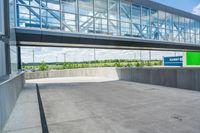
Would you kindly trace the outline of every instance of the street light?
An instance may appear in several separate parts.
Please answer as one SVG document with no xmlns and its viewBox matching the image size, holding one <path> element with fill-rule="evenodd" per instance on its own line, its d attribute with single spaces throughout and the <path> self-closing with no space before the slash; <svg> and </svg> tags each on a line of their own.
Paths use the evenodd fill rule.
<svg viewBox="0 0 200 133">
<path fill-rule="evenodd" d="M 35 56 L 34 47 L 32 51 L 33 63 L 33 70 L 35 70 Z"/>
</svg>

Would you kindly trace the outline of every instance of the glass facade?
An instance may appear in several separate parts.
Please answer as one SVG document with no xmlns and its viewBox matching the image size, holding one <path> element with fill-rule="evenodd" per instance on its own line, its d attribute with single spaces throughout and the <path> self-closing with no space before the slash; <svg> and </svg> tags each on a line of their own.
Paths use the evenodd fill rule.
<svg viewBox="0 0 200 133">
<path fill-rule="evenodd" d="M 1 39 L 0 37 L 0 77 L 5 75 L 6 74 L 5 69 L 6 71 L 5 64 L 6 64 L 5 61 L 5 44 Z M 0 36 L 3 35 L 4 35 L 4 11 L 3 8 L 4 10 L 3 6 L 4 8 L 3 4 L 3 0 L 0 0 Z"/>
<path fill-rule="evenodd" d="M 4 14 L 4 10 L 3 12 L 4 7 L 3 9 L 4 5 L 3 7 L 3 0 L 0 0 L 0 35 L 3 35 L 4 33 L 4 16 L 3 18 Z"/>
<path fill-rule="evenodd" d="M 1 63 L 0 68 L 0 77 L 6 75 L 6 67 L 5 63 L 6 65 L 5 56 L 5 43 L 0 40 L 0 65 Z"/>
<path fill-rule="evenodd" d="M 141 5 L 137 5 L 127 0 L 16 0 L 17 2 L 16 6 L 17 16 L 17 26 L 20 27 L 36 28 L 72 32 L 90 34 L 100 34 L 114 36 L 124 36 L 132 38 L 150 39 L 155 40 L 184 43 L 200 44 L 200 22 L 198 21 L 180 16 L 166 12 L 146 7 Z"/>
</svg>

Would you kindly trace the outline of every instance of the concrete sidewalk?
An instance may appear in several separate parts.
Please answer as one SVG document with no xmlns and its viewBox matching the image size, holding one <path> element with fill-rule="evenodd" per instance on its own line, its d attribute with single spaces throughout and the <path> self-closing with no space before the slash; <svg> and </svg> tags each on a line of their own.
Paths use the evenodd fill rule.
<svg viewBox="0 0 200 133">
<path fill-rule="evenodd" d="M 3 133 L 42 133 L 40 121 L 40 117 L 39 113 L 37 96 L 36 93 L 35 84 L 34 84 L 29 83 L 25 85 L 25 88 L 21 93 L 14 108 L 6 125 L 4 129 Z"/>
<path fill-rule="evenodd" d="M 41 133 L 40 118 L 37 100 L 36 92 L 34 88 L 35 83 L 39 83 L 40 92 L 43 104 L 47 122 L 50 133 L 200 133 L 200 92 L 152 85 L 142 84 L 131 82 L 109 80 L 104 78 L 88 77 L 75 77 L 73 78 L 61 78 L 49 79 L 31 80 L 27 81 L 26 88 L 21 94 L 18 100 L 18 102 L 5 128 L 5 133 Z"/>
</svg>

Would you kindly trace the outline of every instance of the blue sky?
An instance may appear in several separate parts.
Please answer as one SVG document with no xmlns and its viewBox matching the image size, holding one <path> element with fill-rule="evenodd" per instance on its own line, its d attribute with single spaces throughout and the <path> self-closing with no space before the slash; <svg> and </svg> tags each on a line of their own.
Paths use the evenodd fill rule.
<svg viewBox="0 0 200 133">
<path fill-rule="evenodd" d="M 197 6 L 200 2 L 200 0 L 151 0 L 153 1 L 164 4 L 165 5 L 166 5 L 179 9 L 184 10 L 188 12 L 192 12 L 193 8 Z"/>
<path fill-rule="evenodd" d="M 67 61 L 80 61 L 93 60 L 94 58 L 94 51 L 93 49 L 89 49 L 69 48 L 34 48 L 35 50 L 35 60 L 36 62 L 40 62 L 44 60 L 46 62 L 55 62 L 56 60 L 62 62 L 64 59 L 64 53 L 66 53 L 67 59 Z M 132 58 L 140 59 L 140 51 L 136 50 L 109 50 L 97 49 L 96 52 L 96 58 L 100 60 L 107 59 L 134 59 Z M 200 0 L 151 0 L 165 5 L 166 5 L 179 9 L 192 13 L 200 15 Z M 22 61 L 27 63 L 28 62 L 32 62 L 32 52 L 33 48 L 31 47 L 24 47 L 26 48 L 22 48 Z M 164 55 L 165 56 L 174 56 L 176 52 L 174 52 L 152 51 L 152 59 L 162 59 Z M 142 51 L 142 59 L 148 59 L 149 57 L 149 51 Z M 176 55 L 183 55 L 183 53 L 177 51 Z"/>
</svg>

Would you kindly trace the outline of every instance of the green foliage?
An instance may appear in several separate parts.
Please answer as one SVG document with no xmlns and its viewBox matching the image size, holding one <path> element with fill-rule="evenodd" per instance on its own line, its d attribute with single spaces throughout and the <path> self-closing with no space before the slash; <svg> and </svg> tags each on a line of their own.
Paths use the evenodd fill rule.
<svg viewBox="0 0 200 133">
<path fill-rule="evenodd" d="M 71 69 L 84 68 L 101 67 L 129 67 L 134 66 L 139 67 L 148 66 L 157 65 L 161 65 L 162 63 L 162 61 L 160 60 L 142 61 L 138 60 L 120 60 L 114 59 L 116 60 L 103 60 L 79 62 L 69 62 L 61 63 L 63 62 L 55 63 L 45 63 L 44 61 L 41 63 L 37 63 L 33 64 L 31 63 L 27 64 L 23 63 L 23 68 L 28 70 L 32 70 L 34 64 L 34 69 L 37 70 L 45 71 L 46 70 L 54 70 Z"/>
<path fill-rule="evenodd" d="M 48 65 L 43 61 L 39 66 L 39 70 L 41 71 L 45 71 L 48 70 Z"/>
</svg>

